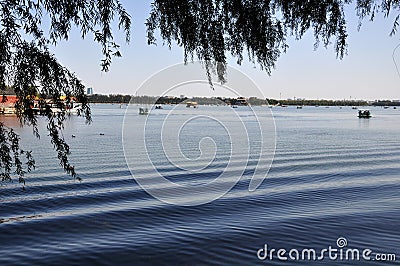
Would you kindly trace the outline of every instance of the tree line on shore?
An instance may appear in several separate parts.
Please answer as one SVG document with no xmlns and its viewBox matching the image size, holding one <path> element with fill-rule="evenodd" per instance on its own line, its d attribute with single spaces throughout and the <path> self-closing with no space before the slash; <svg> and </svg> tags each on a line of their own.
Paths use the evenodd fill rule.
<svg viewBox="0 0 400 266">
<path fill-rule="evenodd" d="M 90 103 L 103 103 L 126 104 L 130 103 L 137 104 L 179 104 L 188 101 L 194 101 L 201 105 L 233 105 L 237 104 L 237 98 L 213 97 L 194 97 L 190 98 L 186 97 L 179 97 L 165 96 L 161 97 L 151 96 L 134 96 L 118 94 L 103 95 L 101 94 L 95 94 L 93 95 L 89 95 L 88 98 Z M 255 97 L 251 97 L 245 100 L 252 106 L 269 105 L 280 105 L 315 106 L 370 106 L 368 105 L 377 106 L 400 106 L 400 102 L 390 101 L 392 100 L 379 100 L 372 103 L 361 100 L 356 101 L 352 100 L 312 100 L 300 99 L 292 100 L 262 99 Z"/>
</svg>

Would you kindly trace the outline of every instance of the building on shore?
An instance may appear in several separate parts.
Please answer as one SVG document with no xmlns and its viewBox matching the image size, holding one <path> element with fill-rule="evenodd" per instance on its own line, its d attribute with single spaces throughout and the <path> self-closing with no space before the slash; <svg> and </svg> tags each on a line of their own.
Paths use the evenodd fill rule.
<svg viewBox="0 0 400 266">
<path fill-rule="evenodd" d="M 15 105 L 18 100 L 17 96 L 15 94 L 14 90 L 13 90 L 10 88 L 5 89 L 7 90 L 1 91 L 0 98 L 0 114 L 15 114 L 16 112 Z"/>
<path fill-rule="evenodd" d="M 248 104 L 248 102 L 246 98 L 242 97 L 238 97 L 236 100 L 236 103 L 235 104 L 239 106 L 247 106 Z"/>
<path fill-rule="evenodd" d="M 194 101 L 188 101 L 190 102 L 186 102 L 186 107 L 188 108 L 193 107 L 194 108 L 198 108 L 198 103 Z"/>
<path fill-rule="evenodd" d="M 0 108 L 0 113 L 3 114 L 15 114 L 16 112 L 16 110 L 15 105 L 18 100 L 17 96 L 13 95 L 3 95 L 2 97 L 1 95 Z"/>
</svg>

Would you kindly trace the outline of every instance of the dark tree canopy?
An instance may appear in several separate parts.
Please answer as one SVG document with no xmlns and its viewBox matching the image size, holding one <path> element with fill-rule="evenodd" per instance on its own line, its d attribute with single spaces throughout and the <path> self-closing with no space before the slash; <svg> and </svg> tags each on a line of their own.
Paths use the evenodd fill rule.
<svg viewBox="0 0 400 266">
<path fill-rule="evenodd" d="M 372 20 L 378 12 L 387 17 L 392 12 L 400 13 L 400 0 L 290 0 L 155 0 L 152 4 L 152 10 L 146 23 L 149 44 L 154 44 L 158 35 L 169 47 L 174 42 L 184 49 L 184 61 L 195 59 L 204 60 L 208 77 L 215 71 L 221 82 L 225 81 L 227 54 L 230 53 L 240 65 L 246 55 L 251 62 L 256 63 L 269 74 L 281 54 L 288 48 L 287 39 L 290 35 L 300 40 L 308 30 L 314 33 L 316 47 L 320 44 L 327 46 L 332 42 L 338 58 L 342 58 L 346 53 L 347 37 L 345 9 L 355 7 L 360 23 L 366 17 Z M 108 71 L 113 57 L 120 57 L 119 46 L 114 42 L 112 24 L 114 20 L 118 20 L 118 29 L 125 32 L 127 42 L 130 37 L 130 17 L 119 0 L 0 0 L 0 91 L 3 95 L 7 89 L 13 89 L 18 97 L 17 114 L 23 124 L 32 126 L 35 135 L 39 137 L 37 126 L 37 119 L 30 107 L 32 97 L 51 98 L 63 109 L 59 96 L 75 97 L 81 104 L 80 115 L 91 121 L 90 109 L 84 91 L 84 86 L 72 71 L 61 65 L 49 50 L 49 45 L 56 45 L 61 40 L 67 40 L 73 27 L 79 28 L 82 38 L 90 34 L 101 47 L 104 58 L 101 62 L 102 71 Z M 35 167 L 31 153 L 19 149 L 19 136 L 12 130 L 0 122 L 0 181 L 10 181 L 14 175 L 19 177 L 20 182 L 24 182 L 23 175 Z M 67 114 L 65 110 L 57 114 L 48 112 L 44 114 L 48 121 L 48 132 L 64 171 L 77 178 L 74 168 L 68 161 L 69 147 L 62 136 L 63 127 Z M 397 30 L 399 15 L 394 22 L 392 34 Z"/>
</svg>

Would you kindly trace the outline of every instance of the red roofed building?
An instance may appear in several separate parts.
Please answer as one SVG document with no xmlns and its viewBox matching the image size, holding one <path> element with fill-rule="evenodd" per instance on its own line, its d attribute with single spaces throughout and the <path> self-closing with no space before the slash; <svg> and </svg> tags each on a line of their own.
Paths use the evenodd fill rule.
<svg viewBox="0 0 400 266">
<path fill-rule="evenodd" d="M 13 95 L 0 95 L 0 113 L 5 114 L 15 114 L 15 105 L 18 100 L 17 96 Z"/>
</svg>

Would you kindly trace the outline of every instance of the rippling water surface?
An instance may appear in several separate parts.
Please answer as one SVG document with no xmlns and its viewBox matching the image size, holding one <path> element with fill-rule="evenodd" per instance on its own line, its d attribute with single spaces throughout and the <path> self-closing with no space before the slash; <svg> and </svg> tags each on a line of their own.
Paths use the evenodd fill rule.
<svg viewBox="0 0 400 266">
<path fill-rule="evenodd" d="M 262 261 L 257 258 L 257 251 L 267 243 L 269 248 L 300 249 L 311 248 L 321 250 L 330 246 L 337 247 L 336 241 L 340 236 L 347 239 L 349 248 L 370 249 L 377 253 L 395 253 L 398 264 L 400 259 L 400 110 L 371 108 L 373 119 L 357 119 L 355 111 L 348 107 L 338 108 L 308 107 L 298 110 L 292 107 L 273 109 L 276 125 L 276 155 L 267 178 L 255 192 L 248 192 L 249 178 L 254 171 L 253 154 L 258 152 L 257 140 L 251 143 L 250 160 L 242 178 L 230 192 L 220 199 L 204 205 L 188 207 L 172 205 L 159 201 L 148 194 L 135 182 L 125 161 L 121 135 L 125 110 L 117 105 L 93 105 L 93 124 L 87 126 L 81 118 L 73 117 L 67 123 L 65 136 L 72 148 L 71 159 L 83 181 L 76 182 L 62 172 L 44 130 L 40 140 L 34 138 L 29 128 L 17 129 L 23 137 L 24 148 L 33 149 L 38 169 L 27 177 L 27 190 L 23 191 L 17 183 L 3 183 L 0 187 L 0 265 L 118 265 L 122 264 L 137 265 L 238 265 L 305 264 L 310 262 L 283 262 L 276 259 Z M 215 179 L 226 167 L 230 144 L 222 131 L 213 130 L 213 124 L 204 119 L 198 119 L 192 128 L 182 128 L 181 142 L 188 143 L 182 147 L 182 154 L 193 160 L 201 155 L 198 144 L 203 132 L 214 141 L 217 151 L 210 167 L 196 174 L 186 172 L 162 160 L 162 149 L 159 157 L 152 158 L 158 169 L 175 182 L 190 182 L 201 184 Z M 325 259 L 311 264 L 377 264 L 378 262 L 333 261 Z M 196 111 L 223 112 L 225 107 L 201 107 Z M 14 126 L 18 123 L 11 117 L 0 117 L 8 125 Z M 162 117 L 173 107 L 167 107 L 151 115 Z M 248 110 L 240 106 L 236 111 L 245 117 Z M 247 160 L 247 150 L 243 156 L 234 160 Z M 146 175 L 149 169 L 135 169 Z M 188 166 L 196 168 L 196 159 Z M 147 119 L 139 115 L 134 119 Z"/>
</svg>

